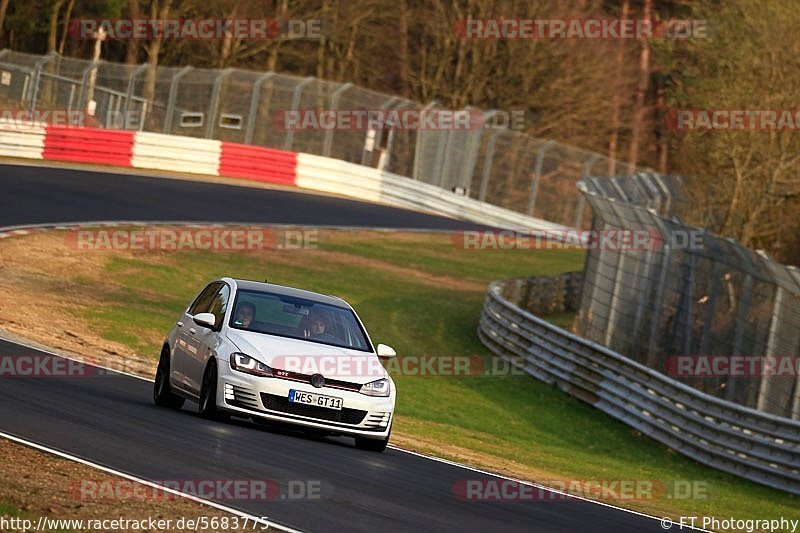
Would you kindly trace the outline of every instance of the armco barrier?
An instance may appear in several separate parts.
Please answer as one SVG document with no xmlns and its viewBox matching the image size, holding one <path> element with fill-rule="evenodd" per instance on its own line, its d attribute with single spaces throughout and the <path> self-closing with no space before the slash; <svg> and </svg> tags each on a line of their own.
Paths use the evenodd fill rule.
<svg viewBox="0 0 800 533">
<path fill-rule="evenodd" d="M 297 161 L 297 153 L 260 147 L 227 142 L 222 142 L 219 166 L 219 175 L 289 185 L 295 185 Z"/>
<path fill-rule="evenodd" d="M 50 160 L 104 164 L 126 167 L 130 167 L 134 141 L 134 132 L 98 129 L 92 128 L 75 128 L 52 126 L 47 126 L 43 154 L 43 159 Z"/>
<path fill-rule="evenodd" d="M 697 461 L 747 479 L 796 494 L 800 494 L 800 422 L 767 414 L 710 396 L 633 361 L 605 347 L 579 337 L 519 308 L 506 298 L 513 292 L 515 280 L 492 282 L 486 297 L 478 331 L 481 341 L 492 351 L 541 381 L 552 384 L 660 442 Z"/>
</svg>

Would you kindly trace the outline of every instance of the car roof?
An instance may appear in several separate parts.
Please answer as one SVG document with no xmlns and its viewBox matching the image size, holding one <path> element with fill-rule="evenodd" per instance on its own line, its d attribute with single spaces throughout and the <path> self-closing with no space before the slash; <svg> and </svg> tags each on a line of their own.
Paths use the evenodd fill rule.
<svg viewBox="0 0 800 533">
<path fill-rule="evenodd" d="M 287 286 L 249 280 L 233 279 L 237 285 L 238 289 L 264 292 L 268 292 L 274 294 L 305 299 L 333 306 L 348 309 L 352 308 L 341 298 Z"/>
</svg>

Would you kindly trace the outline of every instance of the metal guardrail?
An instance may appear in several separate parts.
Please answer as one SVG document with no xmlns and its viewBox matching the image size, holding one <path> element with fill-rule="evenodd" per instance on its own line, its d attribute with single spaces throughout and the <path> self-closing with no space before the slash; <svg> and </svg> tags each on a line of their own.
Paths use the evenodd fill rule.
<svg viewBox="0 0 800 533">
<path fill-rule="evenodd" d="M 584 339 L 551 324 L 516 305 L 506 298 L 516 280 L 494 282 L 489 287 L 478 329 L 479 338 L 490 350 L 539 380 L 556 385 L 565 392 L 590 404 L 607 414 L 635 428 L 646 435 L 701 463 L 762 484 L 800 495 L 800 422 L 764 413 L 716 398 L 685 385 L 594 342 Z"/>
</svg>

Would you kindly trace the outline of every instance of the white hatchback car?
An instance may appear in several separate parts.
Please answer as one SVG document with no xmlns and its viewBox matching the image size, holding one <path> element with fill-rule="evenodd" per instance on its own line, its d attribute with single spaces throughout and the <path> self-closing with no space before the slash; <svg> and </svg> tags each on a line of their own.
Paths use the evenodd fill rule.
<svg viewBox="0 0 800 533">
<path fill-rule="evenodd" d="M 154 402 L 161 407 L 180 408 L 186 399 L 198 402 L 201 415 L 221 420 L 232 414 L 259 420 L 286 422 L 336 435 L 353 436 L 358 448 L 383 452 L 389 440 L 396 397 L 395 384 L 378 359 L 395 357 L 394 349 L 382 344 L 374 348 L 365 328 L 352 307 L 340 298 L 268 283 L 222 278 L 204 288 L 170 331 L 163 346 L 154 385 Z"/>
</svg>

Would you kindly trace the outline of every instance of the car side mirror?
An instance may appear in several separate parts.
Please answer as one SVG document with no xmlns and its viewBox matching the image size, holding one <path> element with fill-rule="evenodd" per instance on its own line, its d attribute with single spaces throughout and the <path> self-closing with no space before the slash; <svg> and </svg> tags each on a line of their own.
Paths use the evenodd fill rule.
<svg viewBox="0 0 800 533">
<path fill-rule="evenodd" d="M 379 358 L 388 359 L 395 357 L 397 355 L 395 350 L 391 347 L 387 345 L 383 344 L 378 344 L 376 352 Z"/>
<path fill-rule="evenodd" d="M 199 313 L 193 317 L 193 321 L 198 325 L 204 327 L 214 330 L 216 329 L 216 317 L 211 313 Z"/>
</svg>

